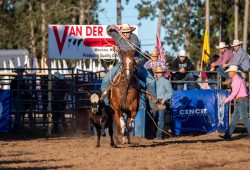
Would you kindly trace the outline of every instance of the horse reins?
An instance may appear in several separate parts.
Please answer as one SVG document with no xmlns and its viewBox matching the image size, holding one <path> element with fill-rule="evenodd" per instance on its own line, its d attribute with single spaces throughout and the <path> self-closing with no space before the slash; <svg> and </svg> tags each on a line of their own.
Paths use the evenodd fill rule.
<svg viewBox="0 0 250 170">
<path fill-rule="evenodd" d="M 150 56 L 147 54 L 149 56 L 145 56 L 143 52 L 142 54 L 141 50 L 140 52 L 141 48 L 140 48 L 132 42 L 121 33 L 120 30 L 117 29 L 117 28 L 115 29 L 121 36 L 130 46 L 144 57 L 149 60 L 151 60 Z M 147 112 L 147 113 L 153 122 L 157 129 L 161 131 L 167 135 L 171 137 L 172 137 L 172 135 L 164 130 L 160 128 L 159 127 L 156 123 L 155 121 L 152 117 L 148 111 Z M 139 48 L 140 50 L 138 50 Z"/>
</svg>

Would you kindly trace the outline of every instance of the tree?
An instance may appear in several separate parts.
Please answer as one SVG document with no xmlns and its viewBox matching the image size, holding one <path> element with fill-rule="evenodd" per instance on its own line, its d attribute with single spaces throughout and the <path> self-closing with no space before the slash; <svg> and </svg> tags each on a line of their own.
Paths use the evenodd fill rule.
<svg viewBox="0 0 250 170">
<path fill-rule="evenodd" d="M 82 0 L 78 1 L 72 0 L 63 0 L 65 1 L 57 0 L 44 0 L 40 1 L 30 0 L 0 0 L 0 33 L 1 39 L 0 44 L 0 48 L 5 49 L 10 49 L 25 48 L 30 51 L 31 56 L 36 56 L 39 60 L 47 58 L 47 51 L 48 24 L 98 24 L 98 13 L 100 0 Z"/>
<path fill-rule="evenodd" d="M 204 29 L 205 29 L 205 0 L 177 0 L 171 1 L 167 0 L 163 0 L 163 11 L 162 26 L 165 32 L 164 42 L 177 52 L 181 49 L 184 48 L 189 52 L 191 60 L 194 62 L 200 60 L 202 49 Z M 215 49 L 215 45 L 222 41 L 226 42 L 228 44 L 233 41 L 234 37 L 234 26 L 235 24 L 233 19 L 234 11 L 234 0 L 221 0 L 217 1 L 209 1 L 210 13 L 209 21 L 210 23 L 210 34 L 211 56 L 219 51 Z M 138 19 L 148 18 L 152 20 L 158 17 L 159 2 L 142 0 L 136 7 L 139 12 Z M 239 12 L 239 30 L 243 30 L 243 13 Z M 244 11 L 244 5 L 243 0 L 238 0 L 238 5 L 239 11 Z M 243 36 L 242 33 L 244 31 L 239 31 L 239 37 Z"/>
<path fill-rule="evenodd" d="M 121 20 L 121 0 L 117 0 L 117 25 L 121 25 L 122 21 Z"/>
<path fill-rule="evenodd" d="M 238 39 L 238 20 L 239 10 L 238 6 L 239 0 L 235 0 L 234 3 L 234 39 Z"/>
<path fill-rule="evenodd" d="M 243 37 L 243 47 L 246 51 L 247 49 L 247 41 L 248 27 L 248 21 L 249 23 L 248 19 L 249 15 L 248 17 L 249 13 L 249 0 L 245 0 L 245 4 L 244 17 L 244 22 Z"/>
<path fill-rule="evenodd" d="M 165 36 L 164 38 L 165 42 L 177 52 L 184 47 L 189 52 L 191 57 L 194 61 L 198 59 L 197 53 L 197 49 L 201 49 L 202 31 L 202 26 L 204 22 L 204 15 L 200 14 L 204 11 L 200 8 L 205 6 L 203 2 L 199 0 L 195 1 L 188 0 L 186 1 L 182 0 L 170 1 L 164 0 L 162 6 L 163 12 L 162 25 L 165 31 Z M 157 17 L 157 9 L 159 9 L 160 5 L 159 1 L 155 3 L 148 1 L 143 1 L 135 7 L 139 10 L 139 19 L 145 18 L 149 18 L 153 20 L 153 19 Z"/>
</svg>

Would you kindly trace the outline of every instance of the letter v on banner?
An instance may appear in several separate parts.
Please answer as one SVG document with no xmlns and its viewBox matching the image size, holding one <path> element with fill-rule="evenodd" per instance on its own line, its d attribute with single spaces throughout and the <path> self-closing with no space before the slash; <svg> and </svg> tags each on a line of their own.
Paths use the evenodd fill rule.
<svg viewBox="0 0 250 170">
<path fill-rule="evenodd" d="M 63 34 L 62 41 L 60 41 L 59 32 L 58 34 L 57 26 L 53 26 L 53 29 L 57 43 L 59 52 L 61 56 L 62 51 L 66 38 L 68 32 L 69 26 L 65 26 L 65 28 Z"/>
</svg>

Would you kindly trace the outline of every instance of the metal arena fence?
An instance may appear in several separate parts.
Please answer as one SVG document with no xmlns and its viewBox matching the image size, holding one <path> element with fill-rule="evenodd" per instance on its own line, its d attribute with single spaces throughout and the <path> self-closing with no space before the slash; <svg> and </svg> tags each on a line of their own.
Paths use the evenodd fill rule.
<svg viewBox="0 0 250 170">
<path fill-rule="evenodd" d="M 80 129 L 89 134 L 90 125 L 89 123 L 90 103 L 90 94 L 94 92 L 98 93 L 99 91 L 102 79 L 105 74 L 105 71 L 94 72 L 79 70 L 75 73 L 73 69 L 62 69 L 64 78 L 59 80 L 52 73 L 56 72 L 56 69 L 27 69 L 23 72 L 22 76 L 18 76 L 17 70 L 12 69 L 0 69 L 0 88 L 5 90 L 10 89 L 12 92 L 12 126 L 13 130 L 28 129 L 36 129 L 40 128 L 46 130 L 49 134 L 54 131 L 52 127 L 58 126 L 58 131 L 66 131 L 68 130 L 73 131 Z M 205 72 L 207 73 L 214 74 L 216 78 L 209 82 L 210 83 L 214 84 L 217 89 L 221 89 L 222 87 L 220 75 L 216 72 Z M 206 81 L 201 79 L 193 81 L 183 81 L 171 79 L 171 82 L 175 88 L 175 84 L 181 83 L 209 83 Z M 63 84 L 61 87 L 56 85 L 58 81 Z M 248 80 L 248 85 L 250 80 L 249 75 L 245 78 Z M 14 81 L 18 84 L 15 88 L 13 85 Z M 199 70 L 194 72 L 199 73 Z"/>
</svg>

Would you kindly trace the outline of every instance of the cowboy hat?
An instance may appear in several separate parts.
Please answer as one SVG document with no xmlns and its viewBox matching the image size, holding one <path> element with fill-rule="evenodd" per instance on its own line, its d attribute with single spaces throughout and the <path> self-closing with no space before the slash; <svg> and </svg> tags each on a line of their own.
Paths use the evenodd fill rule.
<svg viewBox="0 0 250 170">
<path fill-rule="evenodd" d="M 136 29 L 132 27 L 131 28 L 129 24 L 123 24 L 121 30 L 121 32 L 125 33 L 126 32 L 131 32 L 135 30 Z"/>
<path fill-rule="evenodd" d="M 234 65 L 232 65 L 224 72 L 242 72 L 238 70 L 238 66 Z"/>
<path fill-rule="evenodd" d="M 226 42 L 221 42 L 218 44 L 220 45 L 215 47 L 218 49 L 220 49 L 228 47 L 229 46 L 224 43 Z"/>
<path fill-rule="evenodd" d="M 242 42 L 244 41 L 234 40 L 233 39 L 233 44 L 231 44 L 232 47 L 237 46 L 244 43 Z"/>
<path fill-rule="evenodd" d="M 61 80 L 65 79 L 64 78 L 64 76 L 58 72 L 55 72 L 54 75 L 55 77 Z"/>
<path fill-rule="evenodd" d="M 153 50 L 153 52 L 149 55 L 152 57 L 158 57 L 159 54 L 157 50 Z"/>
<path fill-rule="evenodd" d="M 185 50 L 181 50 L 179 53 L 179 56 L 187 56 L 187 54 Z"/>
<path fill-rule="evenodd" d="M 160 66 L 156 66 L 154 69 L 154 73 L 163 73 L 164 71 L 164 69 Z"/>
</svg>

